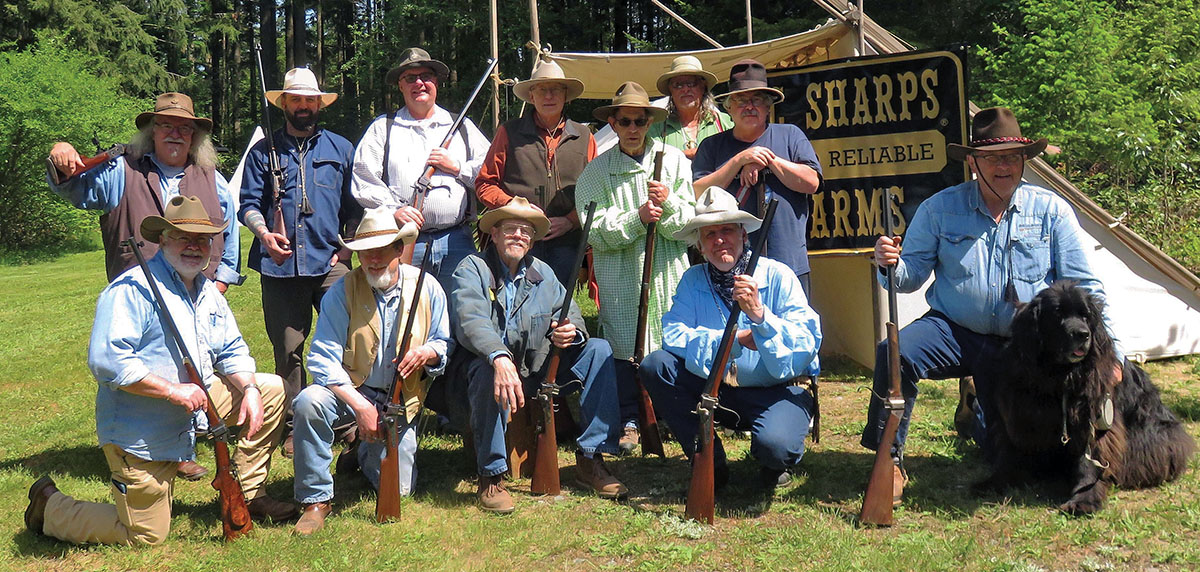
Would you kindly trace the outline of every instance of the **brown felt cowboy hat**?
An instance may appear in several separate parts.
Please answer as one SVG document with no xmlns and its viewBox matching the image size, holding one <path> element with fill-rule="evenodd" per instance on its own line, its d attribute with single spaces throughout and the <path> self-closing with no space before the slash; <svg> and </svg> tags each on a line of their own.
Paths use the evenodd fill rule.
<svg viewBox="0 0 1200 572">
<path fill-rule="evenodd" d="M 154 243 L 159 243 L 162 233 L 169 228 L 184 232 L 202 234 L 216 234 L 221 232 L 228 226 L 228 221 L 223 221 L 218 225 L 213 223 L 199 198 L 176 195 L 169 200 L 164 210 L 164 216 L 152 215 L 145 217 L 140 224 L 140 233 L 144 239 Z"/>
<path fill-rule="evenodd" d="M 593 111 L 593 116 L 600 121 L 606 121 L 620 108 L 633 108 L 649 110 L 651 122 L 664 121 L 668 114 L 667 110 L 651 104 L 647 93 L 641 85 L 633 81 L 629 81 L 622 84 L 616 91 L 611 105 L 599 107 Z"/>
<path fill-rule="evenodd" d="M 674 59 L 669 70 L 658 77 L 656 84 L 657 88 L 662 95 L 670 96 L 669 81 L 675 77 L 688 75 L 700 77 L 705 81 L 706 89 L 710 91 L 719 81 L 716 75 L 704 70 L 699 59 L 690 55 L 684 55 Z"/>
<path fill-rule="evenodd" d="M 406 70 L 419 67 L 427 67 L 434 71 L 442 82 L 449 76 L 449 69 L 443 62 L 433 59 L 424 49 L 413 47 L 405 50 L 402 55 L 400 63 L 386 74 L 386 84 L 396 85 L 402 73 Z"/>
<path fill-rule="evenodd" d="M 502 207 L 489 210 L 480 216 L 478 224 L 480 231 L 485 233 L 490 232 L 495 225 L 504 220 L 517 219 L 527 222 L 533 226 L 535 230 L 532 241 L 540 240 L 549 231 L 550 223 L 543 211 L 530 203 L 523 197 L 518 196 Z"/>
<path fill-rule="evenodd" d="M 339 96 L 334 93 L 323 92 L 319 87 L 315 74 L 309 68 L 295 68 L 288 71 L 284 80 L 283 88 L 279 90 L 268 90 L 264 95 L 272 105 L 282 108 L 281 101 L 282 95 L 286 93 L 301 96 L 316 96 L 320 98 L 320 107 L 324 108 L 334 102 Z"/>
<path fill-rule="evenodd" d="M 727 91 L 715 97 L 719 102 L 735 94 L 756 91 L 764 92 L 773 99 L 773 104 L 784 100 L 784 93 L 778 89 L 768 86 L 765 66 L 754 59 L 743 59 L 732 66 Z"/>
<path fill-rule="evenodd" d="M 979 151 L 996 151 L 1014 149 L 1020 149 L 1027 158 L 1035 157 L 1045 149 L 1048 141 L 1045 137 L 1035 141 L 1023 136 L 1018 122 L 1011 110 L 1003 107 L 994 107 L 981 110 L 973 117 L 971 139 L 967 146 L 951 143 L 947 147 L 947 155 L 952 159 L 963 162 L 967 156 Z"/>
<path fill-rule="evenodd" d="M 341 245 L 349 250 L 360 251 L 388 246 L 400 240 L 405 244 L 412 243 L 417 238 L 419 231 L 415 223 L 409 222 L 401 227 L 397 227 L 393 209 L 384 207 L 367 210 L 353 235 L 345 240 L 339 233 L 338 240 Z"/>
<path fill-rule="evenodd" d="M 516 96 L 525 102 L 532 103 L 531 96 L 532 89 L 538 85 L 550 83 L 560 84 L 566 87 L 566 101 L 570 101 L 579 97 L 583 92 L 585 87 L 583 82 L 579 79 L 566 77 L 561 67 L 555 62 L 551 60 L 545 60 L 540 63 L 537 68 L 533 70 L 530 79 L 517 82 L 513 87 L 513 91 Z"/>
<path fill-rule="evenodd" d="M 138 129 L 142 129 L 156 116 L 177 117 L 192 120 L 197 127 L 205 131 L 211 131 L 212 123 L 210 119 L 195 116 L 192 99 L 187 95 L 176 92 L 169 92 L 159 95 L 156 99 L 154 111 L 141 113 L 135 119 L 135 124 Z"/>
</svg>

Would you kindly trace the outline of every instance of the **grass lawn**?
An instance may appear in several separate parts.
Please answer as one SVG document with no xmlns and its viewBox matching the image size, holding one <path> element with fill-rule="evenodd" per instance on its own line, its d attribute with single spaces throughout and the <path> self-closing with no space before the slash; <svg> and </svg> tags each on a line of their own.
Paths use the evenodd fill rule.
<svg viewBox="0 0 1200 572">
<path fill-rule="evenodd" d="M 177 480 L 171 535 L 164 545 L 146 549 L 68 546 L 26 531 L 22 520 L 28 486 L 41 474 L 51 474 L 65 492 L 81 499 L 108 502 L 108 473 L 94 434 L 94 382 L 86 367 L 86 349 L 97 293 L 105 286 L 102 253 L 96 250 L 33 266 L 0 267 L 0 410 L 0 532 L 0 570 L 499 570 L 660 570 L 828 569 L 833 570 L 1187 570 L 1200 568 L 1200 461 L 1180 480 L 1158 489 L 1114 492 L 1107 509 L 1092 518 L 1072 518 L 1056 512 L 1057 492 L 1040 488 L 1017 490 L 1007 499 L 974 497 L 968 487 L 987 472 L 975 446 L 956 437 L 951 420 L 958 393 L 955 381 L 926 382 L 910 433 L 908 462 L 912 480 L 892 529 L 861 528 L 854 523 L 873 456 L 856 444 L 867 400 L 867 370 L 827 357 L 822 392 L 822 442 L 810 445 L 794 483 L 770 496 L 740 485 L 755 481 L 757 466 L 748 456 L 749 440 L 726 437 L 733 472 L 730 487 L 718 497 L 716 526 L 704 526 L 681 519 L 689 472 L 677 443 L 667 442 L 668 459 L 626 457 L 611 464 L 632 495 L 623 503 L 602 500 L 573 488 L 573 454 L 560 450 L 564 495 L 551 499 L 529 496 L 529 480 L 513 481 L 517 511 L 507 518 L 484 515 L 474 505 L 474 465 L 455 437 L 424 436 L 418 454 L 418 494 L 402 502 L 403 522 L 380 526 L 374 522 L 374 494 L 360 476 L 338 477 L 334 512 L 323 531 L 305 540 L 290 535 L 290 525 L 257 525 L 251 537 L 229 544 L 222 543 L 215 491 L 207 484 Z M 1153 363 L 1148 367 L 1169 406 L 1185 419 L 1191 435 L 1200 436 L 1200 360 L 1189 358 Z M 246 284 L 230 291 L 229 298 L 261 372 L 273 367 L 262 323 L 258 275 L 249 270 Z M 292 498 L 292 464 L 277 453 L 267 490 L 278 499 Z M 200 462 L 212 468 L 211 446 L 200 448 Z"/>
</svg>

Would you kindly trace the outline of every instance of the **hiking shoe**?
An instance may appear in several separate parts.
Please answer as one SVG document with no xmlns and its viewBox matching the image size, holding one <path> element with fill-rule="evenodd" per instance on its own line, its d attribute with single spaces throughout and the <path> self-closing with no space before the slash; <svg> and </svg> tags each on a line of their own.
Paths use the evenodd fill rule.
<svg viewBox="0 0 1200 572">
<path fill-rule="evenodd" d="M 30 501 L 24 515 L 25 524 L 30 531 L 39 534 L 44 534 L 45 511 L 49 498 L 54 494 L 59 492 L 53 480 L 48 476 L 41 476 L 30 488 L 28 494 Z"/>
<path fill-rule="evenodd" d="M 763 488 L 770 489 L 788 485 L 792 478 L 790 472 L 786 470 L 778 470 L 765 467 L 760 467 L 759 480 Z"/>
<path fill-rule="evenodd" d="M 592 489 L 599 497 L 616 499 L 625 496 L 628 492 L 627 488 L 615 478 L 607 468 L 600 453 L 595 453 L 593 458 L 586 458 L 582 451 L 576 451 L 576 482 L 579 486 Z"/>
<path fill-rule="evenodd" d="M 209 474 L 209 469 L 193 461 L 189 460 L 179 462 L 177 469 L 177 475 L 186 480 L 191 481 L 199 481 Z"/>
<path fill-rule="evenodd" d="M 959 387 L 960 399 L 954 414 L 954 425 L 958 435 L 964 439 L 969 439 L 973 436 L 976 420 L 974 406 L 976 399 L 976 391 L 972 376 L 968 376 L 959 379 Z"/>
<path fill-rule="evenodd" d="M 902 503 L 903 497 L 903 490 L 908 481 L 906 473 L 898 464 L 893 464 L 893 507 L 898 506 Z"/>
<path fill-rule="evenodd" d="M 294 454 L 294 433 L 288 433 L 288 434 L 280 446 L 280 450 L 285 458 L 292 459 Z"/>
<path fill-rule="evenodd" d="M 477 494 L 481 509 L 486 512 L 498 514 L 511 514 L 515 509 L 515 505 L 511 496 L 503 484 L 503 474 L 489 476 L 480 476 Z"/>
<path fill-rule="evenodd" d="M 627 424 L 624 428 L 622 436 L 620 438 L 618 446 L 621 455 L 630 455 L 638 448 L 640 441 L 640 432 L 638 427 L 633 424 Z"/>
<path fill-rule="evenodd" d="M 248 501 L 247 505 L 251 518 L 258 521 L 285 522 L 295 519 L 299 516 L 299 511 L 296 505 L 290 502 L 280 501 L 265 495 Z"/>
<path fill-rule="evenodd" d="M 308 536 L 319 531 L 323 528 L 326 518 L 332 511 L 331 505 L 327 502 L 319 502 L 310 504 L 304 506 L 301 517 L 294 527 L 293 532 L 298 535 L 303 536 Z"/>
</svg>

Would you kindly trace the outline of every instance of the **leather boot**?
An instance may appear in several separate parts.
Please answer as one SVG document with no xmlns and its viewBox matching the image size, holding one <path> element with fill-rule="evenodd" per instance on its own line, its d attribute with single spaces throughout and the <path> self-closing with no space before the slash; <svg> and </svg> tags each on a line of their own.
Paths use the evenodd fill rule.
<svg viewBox="0 0 1200 572">
<path fill-rule="evenodd" d="M 595 453 L 593 458 L 589 459 L 580 451 L 576 451 L 576 482 L 579 486 L 589 488 L 595 491 L 597 495 L 603 498 L 619 498 L 625 496 L 629 490 L 615 478 L 607 468 L 600 453 Z"/>
<path fill-rule="evenodd" d="M 38 534 L 43 534 L 46 506 L 50 497 L 55 493 L 59 492 L 53 480 L 48 476 L 42 476 L 29 489 L 28 496 L 30 503 L 24 515 L 25 524 L 29 530 Z"/>
<path fill-rule="evenodd" d="M 513 499 L 504 486 L 502 473 L 491 477 L 480 476 L 479 479 L 477 495 L 479 500 L 481 509 L 487 512 L 499 514 L 509 514 L 515 510 Z"/>
<path fill-rule="evenodd" d="M 903 490 L 908 480 L 906 473 L 898 464 L 893 464 L 893 506 L 898 506 L 902 503 L 903 497 Z"/>
<path fill-rule="evenodd" d="M 247 507 L 252 518 L 259 521 L 282 522 L 286 522 L 295 519 L 299 514 L 297 506 L 290 502 L 280 501 L 264 495 L 248 501 Z"/>
<path fill-rule="evenodd" d="M 972 439 L 976 422 L 976 415 L 974 409 L 974 404 L 976 400 L 976 391 L 972 376 L 968 376 L 959 379 L 959 387 L 960 399 L 954 415 L 954 425 L 959 436 L 964 439 Z"/>
<path fill-rule="evenodd" d="M 331 505 L 327 502 L 319 502 L 310 504 L 304 506 L 301 517 L 294 527 L 294 533 L 303 536 L 308 536 L 322 529 L 326 518 L 332 510 Z"/>
<path fill-rule="evenodd" d="M 195 482 L 204 478 L 210 472 L 207 468 L 191 460 L 178 462 L 177 475 L 186 480 Z"/>
</svg>

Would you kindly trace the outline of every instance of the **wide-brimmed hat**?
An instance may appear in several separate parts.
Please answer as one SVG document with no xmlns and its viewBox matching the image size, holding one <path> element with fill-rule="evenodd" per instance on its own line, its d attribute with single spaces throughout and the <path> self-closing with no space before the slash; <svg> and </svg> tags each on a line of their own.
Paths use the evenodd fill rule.
<svg viewBox="0 0 1200 572">
<path fill-rule="evenodd" d="M 971 141 L 967 146 L 951 143 L 947 147 L 947 155 L 952 159 L 963 162 L 967 156 L 977 151 L 994 151 L 1012 149 L 1021 149 L 1026 157 L 1033 157 L 1041 153 L 1046 148 L 1048 141 L 1045 137 L 1035 141 L 1023 136 L 1018 122 L 1011 110 L 1004 107 L 994 107 L 981 110 L 974 116 L 972 123 Z"/>
<path fill-rule="evenodd" d="M 145 217 L 140 224 L 140 233 L 144 239 L 154 243 L 159 243 L 162 233 L 169 228 L 183 232 L 203 234 L 216 234 L 221 232 L 228 226 L 228 221 L 222 221 L 220 225 L 214 224 L 199 198 L 176 195 L 169 200 L 164 210 L 164 216 L 152 215 Z"/>
<path fill-rule="evenodd" d="M 651 104 L 646 90 L 638 83 L 631 81 L 622 84 L 616 91 L 611 105 L 599 107 L 593 111 L 593 116 L 600 121 L 607 121 L 620 107 L 650 110 L 651 122 L 665 121 L 667 114 L 667 110 Z"/>
<path fill-rule="evenodd" d="M 703 78 L 709 92 L 719 81 L 716 75 L 703 69 L 699 59 L 690 55 L 678 56 L 673 60 L 670 69 L 659 77 L 656 82 L 657 88 L 662 95 L 670 96 L 669 83 L 671 79 L 678 76 L 691 75 Z"/>
<path fill-rule="evenodd" d="M 753 91 L 760 91 L 768 93 L 773 99 L 773 103 L 778 103 L 784 100 L 784 95 L 781 90 L 768 86 L 765 66 L 754 59 L 743 59 L 732 66 L 727 91 L 714 97 L 719 101 L 735 94 Z"/>
<path fill-rule="evenodd" d="M 431 58 L 429 54 L 424 49 L 413 47 L 405 50 L 402 55 L 401 62 L 386 74 L 386 83 L 392 85 L 397 84 L 401 74 L 408 69 L 419 67 L 427 67 L 433 70 L 443 82 L 449 75 L 449 69 L 447 65 L 440 61 Z"/>
<path fill-rule="evenodd" d="M 519 219 L 529 223 L 536 229 L 532 241 L 540 240 L 549 231 L 550 223 L 543 211 L 530 203 L 523 197 L 518 196 L 502 207 L 489 210 L 480 216 L 478 225 L 481 232 L 490 232 L 494 225 L 504 220 L 513 219 Z"/>
<path fill-rule="evenodd" d="M 695 211 L 696 215 L 691 219 L 678 231 L 674 233 L 674 239 L 696 245 L 699 240 L 699 229 L 707 226 L 730 223 L 741 224 L 747 233 L 754 232 L 760 228 L 762 221 L 748 212 L 741 210 L 735 198 L 721 187 L 715 186 L 710 186 L 702 192 L 697 200 Z"/>
<path fill-rule="evenodd" d="M 206 131 L 211 131 L 212 123 L 210 119 L 195 116 L 192 99 L 187 95 L 176 92 L 168 92 L 157 96 L 154 111 L 141 113 L 135 119 L 135 124 L 138 129 L 142 129 L 156 116 L 163 116 L 184 118 L 194 121 L 198 127 Z"/>
<path fill-rule="evenodd" d="M 366 211 L 353 236 L 345 240 L 340 234 L 337 239 L 343 247 L 355 251 L 361 251 L 387 246 L 402 240 L 405 244 L 411 243 L 417 238 L 419 231 L 415 223 L 407 223 L 401 227 L 397 227 L 393 208 L 381 207 Z"/>
<path fill-rule="evenodd" d="M 301 96 L 320 96 L 321 107 L 328 106 L 338 98 L 338 94 L 323 92 L 319 87 L 315 74 L 309 68 L 294 68 L 286 73 L 282 90 L 267 90 L 265 95 L 269 102 L 277 107 L 283 108 L 280 102 L 283 94 L 288 93 Z"/>
<path fill-rule="evenodd" d="M 560 66 L 552 60 L 544 60 L 533 70 L 530 79 L 517 82 L 513 87 L 514 94 L 520 99 L 529 103 L 534 103 L 531 99 L 531 90 L 539 84 L 550 83 L 562 84 L 567 88 L 565 101 L 570 101 L 580 96 L 583 92 L 585 87 L 583 82 L 579 79 L 566 77 Z"/>
</svg>

